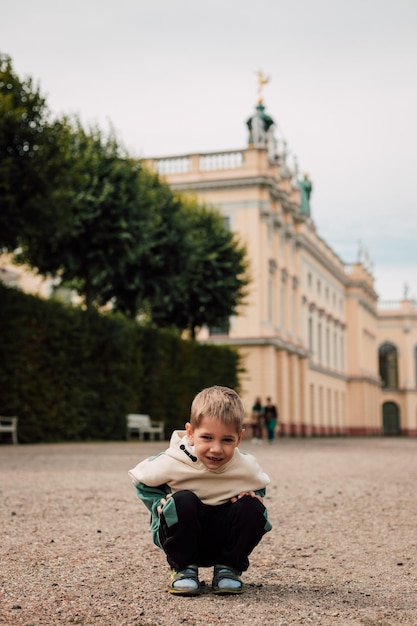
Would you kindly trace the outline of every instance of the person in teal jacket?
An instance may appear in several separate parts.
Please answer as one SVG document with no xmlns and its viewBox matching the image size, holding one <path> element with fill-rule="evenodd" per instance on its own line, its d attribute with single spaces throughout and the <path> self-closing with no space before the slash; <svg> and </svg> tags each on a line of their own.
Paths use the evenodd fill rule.
<svg viewBox="0 0 417 626">
<path fill-rule="evenodd" d="M 228 387 L 214 386 L 201 391 L 193 400 L 190 419 L 183 431 L 174 431 L 168 450 L 141 462 L 129 472 L 139 497 L 151 512 L 151 530 L 154 543 L 164 551 L 171 569 L 170 592 L 181 595 L 197 595 L 201 589 L 197 568 L 214 566 L 212 587 L 215 594 L 234 594 L 243 592 L 241 573 L 249 567 L 249 556 L 264 534 L 272 529 L 263 500 L 269 479 L 252 455 L 241 453 L 238 447 L 243 435 L 244 407 L 237 393 Z"/>
<path fill-rule="evenodd" d="M 267 396 L 267 401 L 263 411 L 267 433 L 268 443 L 272 444 L 275 438 L 275 433 L 278 421 L 278 411 L 276 406 L 272 402 L 271 398 Z"/>
</svg>

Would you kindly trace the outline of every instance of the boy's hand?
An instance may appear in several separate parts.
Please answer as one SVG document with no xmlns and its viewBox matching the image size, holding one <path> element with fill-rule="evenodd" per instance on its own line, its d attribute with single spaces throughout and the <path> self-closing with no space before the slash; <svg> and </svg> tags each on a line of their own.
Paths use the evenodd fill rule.
<svg viewBox="0 0 417 626">
<path fill-rule="evenodd" d="M 163 507 L 166 503 L 169 498 L 172 497 L 172 494 L 170 493 L 166 495 L 166 498 L 161 498 L 160 503 L 161 501 L 161 505 L 157 507 L 158 514 L 161 515 L 162 509 Z"/>
<path fill-rule="evenodd" d="M 231 498 L 231 502 L 234 503 L 238 500 L 245 496 L 249 496 L 253 498 L 257 498 L 261 503 L 263 502 L 263 498 L 260 496 L 256 495 L 254 491 L 245 491 L 238 494 L 238 495 Z"/>
</svg>

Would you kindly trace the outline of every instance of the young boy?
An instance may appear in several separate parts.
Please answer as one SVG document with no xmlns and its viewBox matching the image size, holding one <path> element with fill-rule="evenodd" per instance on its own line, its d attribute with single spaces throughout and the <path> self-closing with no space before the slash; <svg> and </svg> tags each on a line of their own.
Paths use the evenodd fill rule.
<svg viewBox="0 0 417 626">
<path fill-rule="evenodd" d="M 186 431 L 174 431 L 168 450 L 158 455 L 144 460 L 129 472 L 139 497 L 151 512 L 151 529 L 154 543 L 165 552 L 172 571 L 169 592 L 181 595 L 196 595 L 201 591 L 197 568 L 214 566 L 212 587 L 215 594 L 239 594 L 244 590 L 240 574 L 249 567 L 248 556 L 271 526 L 262 498 L 270 481 L 253 456 L 242 453 L 237 449 L 243 435 L 244 406 L 236 392 L 228 387 L 215 386 L 201 390 L 192 401 L 190 422 L 185 425 Z"/>
</svg>

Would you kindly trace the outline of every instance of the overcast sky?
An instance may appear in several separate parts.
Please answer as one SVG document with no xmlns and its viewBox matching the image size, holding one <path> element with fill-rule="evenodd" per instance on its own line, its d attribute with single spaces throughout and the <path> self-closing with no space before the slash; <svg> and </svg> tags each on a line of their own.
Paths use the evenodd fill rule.
<svg viewBox="0 0 417 626">
<path fill-rule="evenodd" d="M 257 99 L 257 70 L 261 69 L 270 79 L 263 92 L 267 112 L 274 118 L 280 135 L 285 137 L 303 172 L 308 172 L 313 183 L 312 214 L 319 233 L 347 264 L 358 259 L 359 241 L 374 263 L 375 287 L 382 300 L 403 298 L 405 284 L 409 285 L 409 295 L 417 298 L 417 0 L 188 0 L 0 0 L 0 52 L 11 55 L 18 76 L 30 76 L 38 83 L 51 110 L 58 115 L 77 113 L 86 125 L 96 123 L 105 131 L 111 122 L 121 143 L 135 156 L 154 156 L 244 148 L 247 142 L 246 119 L 251 115 Z"/>
</svg>

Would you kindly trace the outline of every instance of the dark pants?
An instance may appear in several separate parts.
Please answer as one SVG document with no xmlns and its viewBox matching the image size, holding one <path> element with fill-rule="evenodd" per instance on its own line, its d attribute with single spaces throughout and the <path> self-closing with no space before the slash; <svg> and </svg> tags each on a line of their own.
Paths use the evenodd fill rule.
<svg viewBox="0 0 417 626">
<path fill-rule="evenodd" d="M 273 441 L 275 437 L 275 431 L 277 423 L 277 419 L 272 419 L 267 421 L 266 420 L 266 425 L 268 441 Z"/>
<path fill-rule="evenodd" d="M 249 565 L 248 557 L 267 530 L 267 519 L 264 505 L 256 498 L 245 496 L 234 503 L 229 502 L 218 506 L 206 506 L 192 491 L 184 490 L 176 493 L 169 499 L 163 509 L 160 517 L 159 538 L 170 566 L 177 571 L 184 569 L 187 565 L 194 564 L 204 567 L 220 564 L 227 565 L 241 572 L 246 570 Z"/>
</svg>

